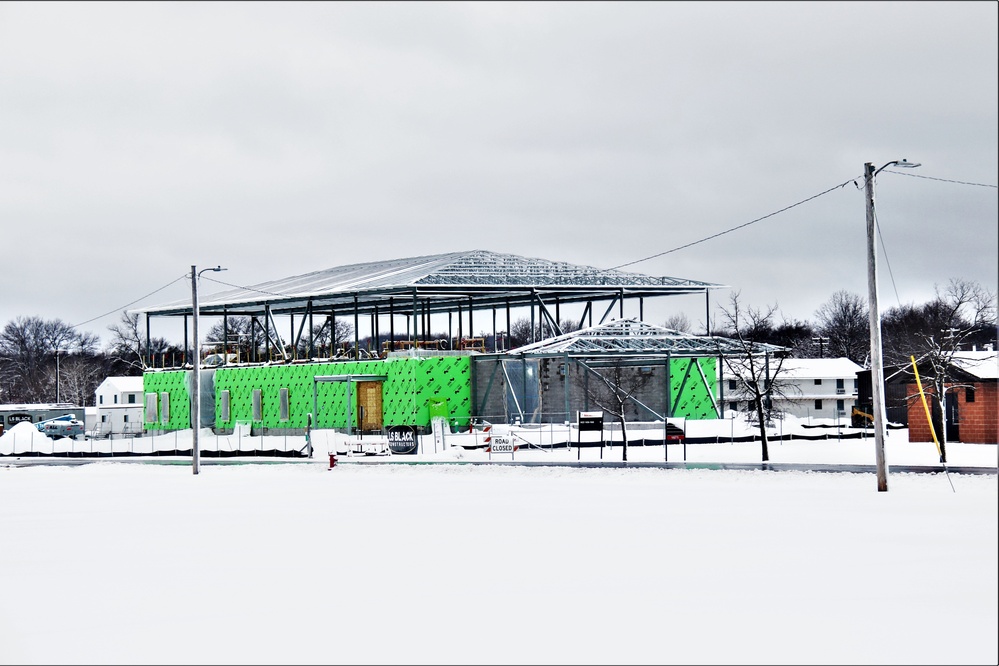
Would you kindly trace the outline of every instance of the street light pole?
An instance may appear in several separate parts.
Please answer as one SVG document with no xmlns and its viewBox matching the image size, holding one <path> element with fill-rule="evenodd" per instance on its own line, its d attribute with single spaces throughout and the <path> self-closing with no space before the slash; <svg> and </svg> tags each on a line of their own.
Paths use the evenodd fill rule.
<svg viewBox="0 0 999 666">
<path fill-rule="evenodd" d="M 64 352 L 69 351 L 62 349 L 58 348 L 54 351 L 56 351 L 57 375 L 56 390 L 57 388 L 56 404 L 61 404 L 60 387 L 60 365 L 59 356 L 60 352 Z"/>
<path fill-rule="evenodd" d="M 221 266 L 204 269 L 197 271 L 196 266 L 192 265 L 192 302 L 194 350 L 193 367 L 193 382 L 191 404 L 192 434 L 192 466 L 193 474 L 197 475 L 200 470 L 200 452 L 199 443 L 200 421 L 200 353 L 199 320 L 198 281 L 202 272 L 211 271 L 218 272 L 224 270 Z"/>
<path fill-rule="evenodd" d="M 864 172 L 866 203 L 869 309 L 871 373 L 877 481 L 878 492 L 888 491 L 887 478 L 887 469 L 884 446 L 885 432 L 885 401 L 883 385 L 884 379 L 880 317 L 878 304 L 876 221 L 874 203 L 874 179 L 879 172 L 890 165 L 911 168 L 921 166 L 917 163 L 910 163 L 904 159 L 889 162 L 876 170 L 871 162 L 865 163 Z"/>
</svg>

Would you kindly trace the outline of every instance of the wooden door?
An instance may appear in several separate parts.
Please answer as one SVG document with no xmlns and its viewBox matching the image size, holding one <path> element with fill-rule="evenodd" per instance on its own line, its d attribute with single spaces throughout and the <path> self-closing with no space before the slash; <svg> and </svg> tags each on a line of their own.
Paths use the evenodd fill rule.
<svg viewBox="0 0 999 666">
<path fill-rule="evenodd" d="M 382 382 L 357 382 L 357 408 L 359 428 L 362 432 L 382 429 L 383 424 L 382 403 Z"/>
</svg>

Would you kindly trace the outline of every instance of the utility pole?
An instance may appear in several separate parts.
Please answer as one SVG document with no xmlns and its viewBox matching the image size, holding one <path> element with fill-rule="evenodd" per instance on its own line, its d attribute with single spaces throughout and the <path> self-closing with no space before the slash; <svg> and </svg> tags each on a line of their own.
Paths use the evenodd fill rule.
<svg viewBox="0 0 999 666">
<path fill-rule="evenodd" d="M 200 470 L 199 434 L 200 428 L 200 353 L 199 330 L 198 275 L 196 266 L 192 265 L 191 269 L 192 281 L 193 342 L 193 386 L 191 400 L 192 438 L 192 468 L 193 474 L 197 475 Z"/>
<path fill-rule="evenodd" d="M 199 474 L 200 468 L 200 449 L 199 445 L 200 423 L 200 401 L 201 397 L 200 364 L 199 313 L 198 288 L 198 280 L 202 272 L 209 271 L 219 272 L 225 270 L 220 266 L 197 271 L 196 266 L 192 265 L 191 269 L 192 283 L 192 306 L 193 320 L 192 329 L 194 340 L 192 396 L 191 398 L 192 438 L 192 470 L 195 475 Z"/>
<path fill-rule="evenodd" d="M 60 352 L 67 352 L 69 351 L 57 347 L 56 351 L 57 380 L 56 383 L 56 404 L 61 403 L 60 386 L 60 363 L 59 356 Z"/>
<path fill-rule="evenodd" d="M 876 172 L 872 163 L 868 162 L 864 166 L 867 236 L 869 311 L 869 323 L 871 354 L 871 373 L 873 404 L 873 423 L 874 429 L 877 482 L 878 492 L 888 491 L 884 444 L 885 432 L 885 403 L 883 391 L 883 372 L 881 331 L 878 301 L 877 252 L 874 203 L 874 177 Z"/>
<path fill-rule="evenodd" d="M 819 344 L 819 350 L 820 358 L 824 358 L 824 345 L 830 341 L 830 338 L 821 336 L 811 338 L 813 342 Z"/>
<path fill-rule="evenodd" d="M 884 379 L 880 316 L 878 305 L 876 223 L 874 203 L 874 182 L 876 174 L 888 166 L 897 166 L 909 168 L 921 166 L 917 163 L 910 163 L 904 159 L 890 162 L 875 170 L 873 164 L 869 162 L 864 164 L 864 174 L 866 206 L 868 269 L 869 319 L 871 358 L 871 374 L 873 405 L 873 422 L 875 433 L 875 448 L 878 492 L 888 491 L 884 443 L 886 430 L 885 419 L 885 400 L 883 387 Z"/>
</svg>

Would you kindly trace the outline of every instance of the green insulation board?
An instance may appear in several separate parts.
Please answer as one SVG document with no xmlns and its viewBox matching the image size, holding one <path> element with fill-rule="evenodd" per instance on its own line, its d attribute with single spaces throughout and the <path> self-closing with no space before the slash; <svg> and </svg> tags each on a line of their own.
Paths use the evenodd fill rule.
<svg viewBox="0 0 999 666">
<path fill-rule="evenodd" d="M 169 371 L 147 371 L 143 376 L 143 389 L 146 394 L 153 393 L 157 394 L 157 416 L 154 422 L 146 420 L 143 427 L 147 430 L 160 430 L 169 431 L 187 429 L 191 428 L 191 413 L 189 383 L 190 372 L 185 370 L 173 370 Z M 168 397 L 168 420 L 164 423 L 162 416 L 164 405 L 162 397 L 165 393 Z"/>
<path fill-rule="evenodd" d="M 227 429 L 238 423 L 249 423 L 254 427 L 277 428 L 305 428 L 308 424 L 308 415 L 313 412 L 313 392 L 315 388 L 316 414 L 314 428 L 346 428 L 349 414 L 353 427 L 358 427 L 357 383 L 344 381 L 314 381 L 315 377 L 341 377 L 363 375 L 380 377 L 383 428 L 398 425 L 429 425 L 428 401 L 432 398 L 445 398 L 449 407 L 449 420 L 454 427 L 467 426 L 471 416 L 471 362 L 468 356 L 442 356 L 421 358 L 393 358 L 379 360 L 220 368 L 215 371 L 215 401 L 216 427 Z M 287 419 L 282 419 L 281 399 L 282 389 L 287 389 Z M 254 391 L 259 391 L 259 418 L 254 418 Z M 228 419 L 223 420 L 225 413 L 222 403 L 227 390 L 229 405 Z M 348 390 L 351 404 L 348 408 Z"/>
<path fill-rule="evenodd" d="M 693 420 L 714 419 L 719 418 L 714 398 L 717 388 L 717 358 L 710 357 L 700 358 L 672 359 L 670 363 L 670 394 L 671 416 Z"/>
</svg>

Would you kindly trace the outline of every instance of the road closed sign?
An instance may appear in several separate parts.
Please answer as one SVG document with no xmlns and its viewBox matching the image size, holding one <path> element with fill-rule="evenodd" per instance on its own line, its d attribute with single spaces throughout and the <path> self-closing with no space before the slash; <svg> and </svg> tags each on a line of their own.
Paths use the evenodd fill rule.
<svg viewBox="0 0 999 666">
<path fill-rule="evenodd" d="M 517 449 L 512 437 L 500 435 L 496 435 L 492 437 L 490 445 L 490 453 L 512 453 Z"/>
</svg>

